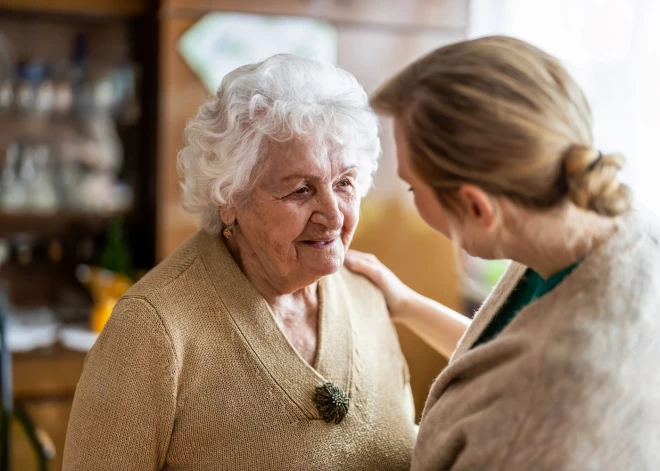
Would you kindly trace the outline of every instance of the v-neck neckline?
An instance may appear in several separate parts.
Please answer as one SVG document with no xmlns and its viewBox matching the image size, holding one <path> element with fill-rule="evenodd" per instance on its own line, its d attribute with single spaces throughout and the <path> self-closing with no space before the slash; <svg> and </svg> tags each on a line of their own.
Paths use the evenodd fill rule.
<svg viewBox="0 0 660 471">
<path fill-rule="evenodd" d="M 272 308 L 264 299 L 265 305 L 269 312 L 275 325 L 280 331 L 285 340 L 289 343 L 291 348 L 295 351 L 300 359 L 319 374 L 323 376 L 318 370 L 324 365 L 321 362 L 321 351 L 325 342 L 325 338 L 330 326 L 324 324 L 330 322 L 325 314 L 329 308 L 325 305 L 326 296 L 325 295 L 325 281 L 322 279 L 318 281 L 316 290 L 318 311 L 317 318 L 317 332 L 316 347 L 313 365 L 307 362 L 293 344 L 281 325 L 278 321 Z"/>
<path fill-rule="evenodd" d="M 319 311 L 316 358 L 313 366 L 306 362 L 292 344 L 277 322 L 269 305 L 247 278 L 233 258 L 222 239 L 200 230 L 198 234 L 198 247 L 201 258 L 221 300 L 234 323 L 252 353 L 271 378 L 296 405 L 308 419 L 321 419 L 313 400 L 315 389 L 327 382 L 335 383 L 351 396 L 353 361 L 353 331 L 350 318 L 350 307 L 342 292 L 339 279 L 333 275 L 322 278 L 318 283 Z"/>
</svg>

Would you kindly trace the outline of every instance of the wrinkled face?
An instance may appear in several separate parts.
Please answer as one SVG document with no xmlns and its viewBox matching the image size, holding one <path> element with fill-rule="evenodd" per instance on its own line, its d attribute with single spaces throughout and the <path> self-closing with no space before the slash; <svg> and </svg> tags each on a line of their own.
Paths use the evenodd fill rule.
<svg viewBox="0 0 660 471">
<path fill-rule="evenodd" d="M 264 163 L 265 169 L 247 204 L 237 211 L 236 218 L 240 231 L 241 257 L 252 257 L 251 263 L 262 270 L 264 275 L 280 286 L 301 287 L 313 283 L 321 277 L 335 273 L 343 265 L 344 255 L 352 239 L 359 217 L 359 198 L 356 184 L 359 169 L 357 164 L 341 152 L 329 152 L 328 156 L 319 159 L 304 142 L 297 141 L 272 144 Z"/>
<path fill-rule="evenodd" d="M 447 237 L 451 238 L 446 212 L 440 203 L 433 189 L 416 174 L 413 170 L 410 163 L 410 154 L 407 143 L 404 136 L 402 127 L 396 118 L 394 121 L 394 135 L 396 147 L 398 167 L 398 173 L 401 179 L 410 185 L 410 189 L 414 194 L 414 201 L 420 215 L 427 224 Z"/>
</svg>

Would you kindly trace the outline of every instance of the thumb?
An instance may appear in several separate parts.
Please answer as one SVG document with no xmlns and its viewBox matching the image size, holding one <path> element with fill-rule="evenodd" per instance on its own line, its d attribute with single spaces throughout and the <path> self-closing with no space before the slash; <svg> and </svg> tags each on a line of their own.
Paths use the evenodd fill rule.
<svg viewBox="0 0 660 471">
<path fill-rule="evenodd" d="M 354 268 L 358 267 L 364 264 L 362 260 L 356 252 L 352 250 L 346 251 L 344 263 L 348 268 L 353 270 Z"/>
</svg>

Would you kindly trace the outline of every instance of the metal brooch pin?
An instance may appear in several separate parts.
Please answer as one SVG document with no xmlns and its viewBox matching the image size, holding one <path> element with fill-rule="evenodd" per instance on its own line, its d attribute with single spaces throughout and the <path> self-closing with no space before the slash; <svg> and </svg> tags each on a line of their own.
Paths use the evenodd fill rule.
<svg viewBox="0 0 660 471">
<path fill-rule="evenodd" d="M 322 418 L 326 423 L 330 423 L 334 421 L 335 425 L 341 423 L 347 414 L 349 409 L 349 399 L 345 392 L 338 386 L 331 382 L 327 382 L 322 386 L 317 388 L 313 399 Z"/>
</svg>

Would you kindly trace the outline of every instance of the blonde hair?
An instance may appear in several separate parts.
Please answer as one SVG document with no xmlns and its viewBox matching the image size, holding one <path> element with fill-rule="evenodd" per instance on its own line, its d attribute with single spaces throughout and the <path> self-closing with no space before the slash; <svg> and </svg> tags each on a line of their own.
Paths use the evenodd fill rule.
<svg viewBox="0 0 660 471">
<path fill-rule="evenodd" d="M 376 111 L 396 117 L 401 126 L 410 152 L 412 165 L 417 174 L 434 189 L 441 203 L 449 208 L 453 206 L 455 192 L 465 183 L 475 184 L 491 195 L 504 196 L 528 208 L 550 208 L 569 199 L 577 206 L 607 216 L 617 216 L 631 207 L 630 190 L 617 179 L 624 160 L 620 154 L 603 155 L 593 148 L 591 111 L 582 91 L 558 60 L 530 44 L 508 37 L 494 36 L 456 43 L 438 49 L 415 62 L 387 82 L 370 100 Z"/>
</svg>

